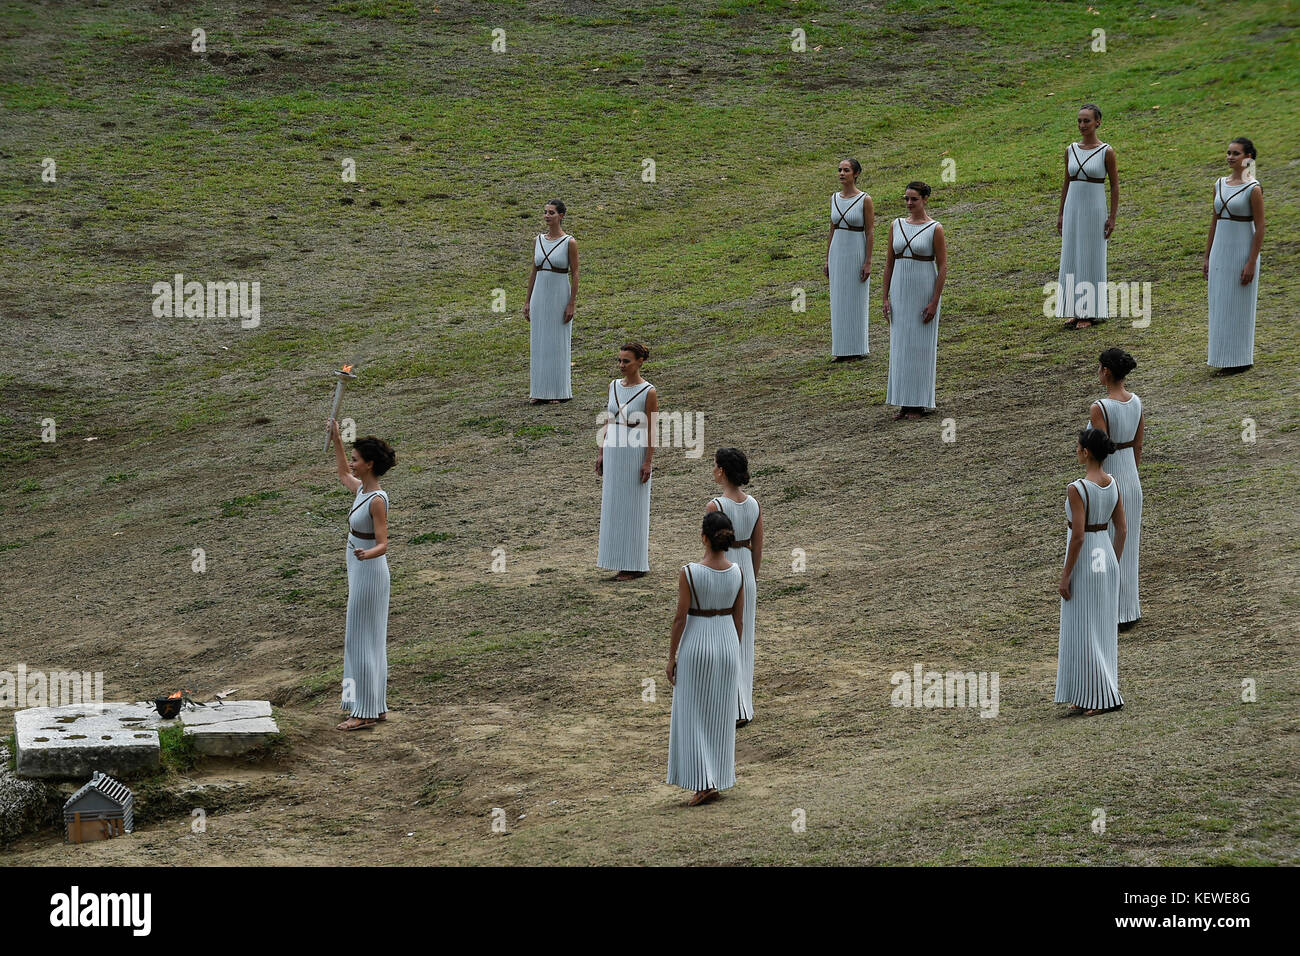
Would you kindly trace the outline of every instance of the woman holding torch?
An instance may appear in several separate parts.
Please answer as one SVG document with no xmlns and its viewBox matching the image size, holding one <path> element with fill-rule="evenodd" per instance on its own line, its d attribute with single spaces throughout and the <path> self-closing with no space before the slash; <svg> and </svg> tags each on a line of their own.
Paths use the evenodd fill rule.
<svg viewBox="0 0 1300 956">
<path fill-rule="evenodd" d="M 388 495 L 379 487 L 379 477 L 396 463 L 396 455 L 388 443 L 371 435 L 354 442 L 349 462 L 346 457 L 336 420 L 330 419 L 328 424 L 334 448 L 339 479 L 355 496 L 349 515 L 349 535 L 347 544 L 348 598 L 345 639 L 342 708 L 351 714 L 336 729 L 350 731 L 370 727 L 387 717 L 386 692 L 387 677 L 386 636 L 390 591 L 390 574 L 386 559 L 388 547 Z"/>
</svg>

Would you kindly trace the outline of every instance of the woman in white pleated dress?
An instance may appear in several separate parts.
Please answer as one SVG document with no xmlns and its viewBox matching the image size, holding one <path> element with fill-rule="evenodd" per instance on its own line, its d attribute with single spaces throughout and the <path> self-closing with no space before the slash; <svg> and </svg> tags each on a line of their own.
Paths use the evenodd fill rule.
<svg viewBox="0 0 1300 956">
<path fill-rule="evenodd" d="M 1229 144 L 1227 158 L 1232 173 L 1216 182 L 1212 217 L 1202 271 L 1208 281 L 1209 305 L 1209 345 L 1208 364 L 1224 375 L 1242 373 L 1252 367 L 1257 303 L 1259 256 L 1265 229 L 1262 189 L 1254 177 L 1256 149 L 1248 138 L 1236 138 Z"/>
<path fill-rule="evenodd" d="M 908 217 L 895 219 L 891 225 L 883 288 L 883 313 L 889 325 L 890 343 L 886 403 L 900 407 L 894 418 L 918 418 L 935 407 L 939 315 L 947 271 L 946 238 L 942 225 L 928 215 L 927 204 L 932 188 L 924 182 L 912 181 L 905 190 L 904 199 Z"/>
<path fill-rule="evenodd" d="M 571 399 L 571 348 L 572 328 L 578 283 L 579 260 L 576 240 L 563 232 L 562 224 L 567 209 L 562 201 L 553 200 L 543 207 L 547 233 L 535 237 L 533 263 L 523 314 L 530 325 L 530 404 L 557 403 Z"/>
<path fill-rule="evenodd" d="M 708 513 L 720 511 L 731 521 L 736 540 L 726 554 L 726 558 L 740 567 L 745 591 L 744 626 L 741 637 L 741 654 L 736 727 L 744 727 L 754 716 L 753 695 L 755 647 L 756 577 L 761 565 L 764 530 L 760 504 L 740 488 L 750 480 L 747 456 L 736 448 L 721 448 L 716 451 L 713 472 L 714 482 L 721 485 L 724 493 L 710 502 L 706 509 Z"/>
<path fill-rule="evenodd" d="M 626 581 L 641 577 L 649 570 L 649 522 L 652 466 L 658 406 L 657 390 L 639 374 L 650 351 L 638 341 L 623 345 L 618 354 L 618 363 L 624 377 L 610 382 L 602 445 L 596 464 L 596 473 L 602 477 L 602 496 L 597 567 L 618 572 L 611 580 Z"/>
<path fill-rule="evenodd" d="M 833 361 L 862 358 L 869 354 L 869 326 L 868 309 L 872 250 L 874 234 L 874 211 L 871 197 L 858 189 L 856 183 L 862 167 L 856 159 L 840 160 L 838 169 L 841 191 L 831 196 L 831 220 L 824 273 L 829 279 Z"/>
<path fill-rule="evenodd" d="M 1101 467 L 1115 447 L 1109 438 L 1097 429 L 1087 428 L 1079 433 L 1076 454 L 1085 471 L 1085 476 L 1067 486 L 1066 521 L 1068 530 L 1066 559 L 1058 590 L 1061 598 L 1057 681 L 1055 702 L 1072 704 L 1070 714 L 1090 716 L 1122 708 L 1117 675 L 1117 634 L 1119 591 L 1119 562 L 1125 546 L 1126 522 L 1118 482 Z M 1115 528 L 1114 545 L 1107 530 L 1112 522 Z"/>
<path fill-rule="evenodd" d="M 1107 242 L 1114 228 L 1120 199 L 1115 150 L 1098 139 L 1097 131 L 1101 124 L 1101 111 L 1095 104 L 1085 104 L 1076 116 L 1081 141 L 1069 145 L 1065 151 L 1066 174 L 1061 192 L 1057 228 L 1062 241 L 1058 281 L 1056 316 L 1068 319 L 1066 326 L 1072 329 L 1087 328 L 1108 318 L 1107 269 Z M 1109 216 L 1106 209 L 1106 179 L 1110 181 Z"/>
<path fill-rule="evenodd" d="M 671 716 L 667 782 L 695 792 L 688 805 L 695 806 L 717 797 L 719 791 L 735 785 L 736 690 L 740 671 L 740 637 L 744 629 L 744 587 L 741 569 L 725 556 L 735 539 L 730 520 L 723 513 L 711 512 L 704 516 L 701 536 L 705 551 L 703 560 L 686 565 L 679 574 L 677 611 L 673 623 L 667 677 L 674 687 Z"/>
<path fill-rule="evenodd" d="M 1091 426 L 1104 432 L 1116 444 L 1116 451 L 1106 459 L 1106 471 L 1116 479 L 1118 492 L 1123 501 L 1127 530 L 1120 563 L 1119 630 L 1126 631 L 1135 626 L 1141 616 L 1139 596 L 1139 559 L 1143 496 L 1138 470 L 1141 459 L 1145 427 L 1144 411 L 1141 399 L 1126 389 L 1126 377 L 1137 365 L 1130 353 L 1113 347 L 1099 355 L 1099 379 L 1108 396 L 1094 403 L 1090 411 Z M 1118 534 L 1112 521 L 1109 532 L 1113 542 Z"/>
<path fill-rule="evenodd" d="M 390 593 L 390 574 L 386 556 L 388 549 L 388 497 L 379 486 L 379 477 L 394 465 L 397 457 L 388 443 L 371 435 L 354 442 L 350 462 L 345 456 L 337 421 L 327 421 L 335 452 L 338 479 L 355 495 L 349 514 L 349 534 L 346 554 L 348 586 L 344 656 L 342 708 L 351 715 L 336 727 L 344 732 L 365 729 L 387 718 L 386 694 L 387 672 L 386 640 Z"/>
</svg>

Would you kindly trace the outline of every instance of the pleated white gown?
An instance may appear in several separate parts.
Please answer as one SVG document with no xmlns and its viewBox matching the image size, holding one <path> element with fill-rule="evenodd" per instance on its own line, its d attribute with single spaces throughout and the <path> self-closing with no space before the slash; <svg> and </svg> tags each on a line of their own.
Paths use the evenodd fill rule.
<svg viewBox="0 0 1300 956">
<path fill-rule="evenodd" d="M 1118 484 L 1118 491 L 1124 504 L 1126 524 L 1126 541 L 1120 562 L 1119 623 L 1135 621 L 1141 617 L 1139 594 L 1139 557 L 1143 495 L 1133 448 L 1121 448 L 1105 459 L 1105 467 Z M 1140 398 L 1134 393 L 1126 403 L 1106 398 L 1095 403 L 1103 408 L 1104 419 L 1108 424 L 1108 434 L 1116 444 L 1131 442 L 1135 438 L 1143 410 Z M 1112 523 L 1108 532 L 1113 542 L 1116 533 Z"/>
<path fill-rule="evenodd" d="M 359 489 L 352 505 L 347 546 L 348 598 L 345 636 L 342 708 L 354 717 L 372 719 L 387 711 L 386 696 L 387 669 L 386 636 L 390 594 L 390 574 L 386 555 L 359 561 L 355 556 L 354 549 L 368 549 L 376 545 L 373 538 L 358 538 L 352 530 L 374 535 L 374 522 L 369 510 L 372 496 L 379 495 L 388 503 L 388 496 L 383 490 L 368 492 Z"/>
<path fill-rule="evenodd" d="M 893 224 L 893 248 L 895 259 L 889 292 L 892 316 L 889 327 L 890 345 L 886 403 L 897 406 L 935 408 L 939 312 L 929 324 L 922 321 L 922 311 L 933 296 L 938 273 L 934 257 L 934 238 L 937 220 L 916 226 L 899 217 Z"/>
<path fill-rule="evenodd" d="M 1106 709 L 1122 704 L 1117 675 L 1119 568 L 1108 531 L 1085 531 L 1083 545 L 1070 578 L 1071 599 L 1061 599 L 1057 681 L 1055 702 L 1076 704 L 1086 709 Z M 1073 483 L 1085 501 L 1085 525 L 1106 525 L 1120 497 L 1118 482 L 1112 478 L 1111 484 L 1103 488 L 1084 478 Z M 1067 495 L 1065 510 L 1068 524 L 1072 512 Z M 1073 532 L 1067 531 L 1067 548 Z"/>
<path fill-rule="evenodd" d="M 1102 143 L 1089 152 L 1072 143 L 1067 150 L 1067 174 L 1070 180 L 1062 213 L 1062 244 L 1058 280 L 1060 286 L 1056 313 L 1058 318 L 1108 318 L 1106 222 L 1108 211 L 1105 181 L 1107 175 L 1105 159 L 1107 144 Z"/>
<path fill-rule="evenodd" d="M 1226 177 L 1221 177 L 1215 188 L 1214 209 L 1218 219 L 1209 259 L 1208 289 L 1209 305 L 1209 333 L 1208 366 L 1226 368 L 1252 365 L 1259 275 L 1259 257 L 1257 257 L 1254 277 L 1249 285 L 1240 285 L 1240 274 L 1246 263 L 1255 233 L 1255 222 L 1232 220 L 1226 216 L 1252 217 L 1250 194 L 1257 184 L 1226 186 Z"/>
<path fill-rule="evenodd" d="M 689 615 L 678 649 L 676 680 L 672 701 L 667 782 L 694 791 L 731 788 L 735 783 L 736 694 L 740 668 L 739 641 L 731 615 L 704 617 Z M 693 592 L 693 606 L 706 610 L 731 608 L 743 581 L 740 567 L 733 563 L 726 571 L 717 571 L 696 562 L 686 566 Z"/>
<path fill-rule="evenodd" d="M 753 563 L 753 554 L 749 547 L 737 547 L 727 550 L 727 559 L 740 567 L 745 591 L 742 634 L 740 652 L 740 672 L 738 684 L 738 708 L 737 719 L 752 720 L 754 716 L 753 689 L 755 662 L 755 637 L 756 581 Z M 745 503 L 738 503 L 722 495 L 712 500 L 731 521 L 737 542 L 751 539 L 760 515 L 760 506 L 754 497 L 747 495 Z"/>
<path fill-rule="evenodd" d="M 570 279 L 568 274 L 570 237 L 566 235 L 552 243 L 540 234 L 535 241 L 534 264 L 538 267 L 530 302 L 530 397 L 540 399 L 571 399 L 571 352 L 572 322 L 564 322 L 564 315 L 571 293 Z"/>
<path fill-rule="evenodd" d="M 648 394 L 652 386 L 648 381 L 628 388 L 616 379 L 610 383 L 608 409 L 610 417 L 604 440 L 602 497 L 597 567 L 610 570 L 649 571 L 648 549 L 651 479 L 643 483 L 640 479 L 649 437 L 648 417 L 645 411 Z"/>
<path fill-rule="evenodd" d="M 847 201 L 836 192 L 831 198 L 831 221 L 836 227 L 831 240 L 828 258 L 829 267 L 832 352 L 833 356 L 869 355 L 869 328 L 868 307 L 871 280 L 861 282 L 859 276 L 866 257 L 865 242 L 865 192 Z"/>
</svg>

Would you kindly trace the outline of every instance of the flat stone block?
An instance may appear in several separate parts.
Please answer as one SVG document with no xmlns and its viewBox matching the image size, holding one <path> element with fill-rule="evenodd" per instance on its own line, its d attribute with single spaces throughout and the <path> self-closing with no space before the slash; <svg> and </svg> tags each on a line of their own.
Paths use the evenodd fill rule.
<svg viewBox="0 0 1300 956">
<path fill-rule="evenodd" d="M 180 719 L 184 727 L 184 734 L 197 752 L 207 755 L 224 756 L 236 756 L 267 744 L 280 732 L 272 716 L 270 701 L 230 701 L 219 707 L 212 705 L 182 712 Z"/>
<path fill-rule="evenodd" d="M 160 766 L 159 727 L 172 725 L 175 721 L 163 721 L 150 703 L 111 703 L 102 705 L 69 705 L 58 707 L 29 708 L 14 714 L 17 748 L 17 772 L 20 777 L 36 779 L 88 779 L 97 770 L 113 776 L 125 776 L 157 770 Z"/>
</svg>

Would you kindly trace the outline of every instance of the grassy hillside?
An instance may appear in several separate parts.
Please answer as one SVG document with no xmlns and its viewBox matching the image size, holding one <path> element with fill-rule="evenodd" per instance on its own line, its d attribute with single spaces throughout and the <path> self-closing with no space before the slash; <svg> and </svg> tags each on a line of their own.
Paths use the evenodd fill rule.
<svg viewBox="0 0 1300 956">
<path fill-rule="evenodd" d="M 135 699 L 181 686 L 270 698 L 284 708 L 288 752 L 269 768 L 224 768 L 242 796 L 198 838 L 178 819 L 88 850 L 109 863 L 169 858 L 180 840 L 193 862 L 1296 863 L 1296 381 L 1298 44 L 1296 3 L 827 3 L 730 0 L 717 5 L 361 2 L 333 3 L 0 4 L 0 198 L 4 211 L 0 325 L 11 359 L 0 371 L 0 467 L 9 535 L 0 556 L 10 628 L 0 640 L 0 665 L 104 671 L 110 696 Z M 738 786 L 715 806 L 687 813 L 664 779 L 671 694 L 663 679 L 677 567 L 698 555 L 698 518 L 712 493 L 708 452 L 722 444 L 748 449 L 768 531 L 759 589 L 757 719 L 738 736 Z M 1131 350 L 1147 417 L 1141 626 L 1120 638 L 1124 712 L 1093 721 L 1059 720 L 1054 692 L 1064 484 L 1077 476 L 1072 439 L 1098 392 L 1095 355 L 1114 344 Z M 348 498 L 320 451 L 333 366 L 361 364 L 343 413 L 393 442 L 389 726 L 359 735 L 334 732 L 346 591 L 342 536 Z M 705 460 L 666 448 L 656 459 L 649 576 L 617 587 L 594 567 L 599 509 L 593 434 L 619 343 L 645 340 L 664 408 L 705 414 Z M 1109 277 L 1152 284 L 1152 323 L 1068 334 L 1041 312 L 1057 268 L 1056 203 L 1078 104 L 1103 106 L 1102 137 L 1117 148 L 1122 194 Z M 913 178 L 934 184 L 931 211 L 948 232 L 950 271 L 941 317 L 937 416 L 896 424 L 884 405 L 888 336 L 878 307 L 885 229 Z M 1205 230 L 1227 140 L 1255 140 L 1269 223 L 1261 271 L 1255 371 L 1223 380 L 1206 369 Z M 561 197 L 582 252 L 572 404 L 527 406 L 528 331 L 520 312 L 543 202 Z M 830 365 L 827 285 L 821 270 L 836 161 L 856 155 L 878 212 L 870 360 Z M 914 666 L 1000 673 L 1001 713 L 891 708 L 889 674 Z M 260 281 L 262 320 L 154 318 L 152 284 L 180 272 L 188 279 Z M 24 863 L 60 862 L 43 836 L 9 854 Z M 509 833 L 492 833 L 491 808 L 507 811 Z"/>
</svg>

